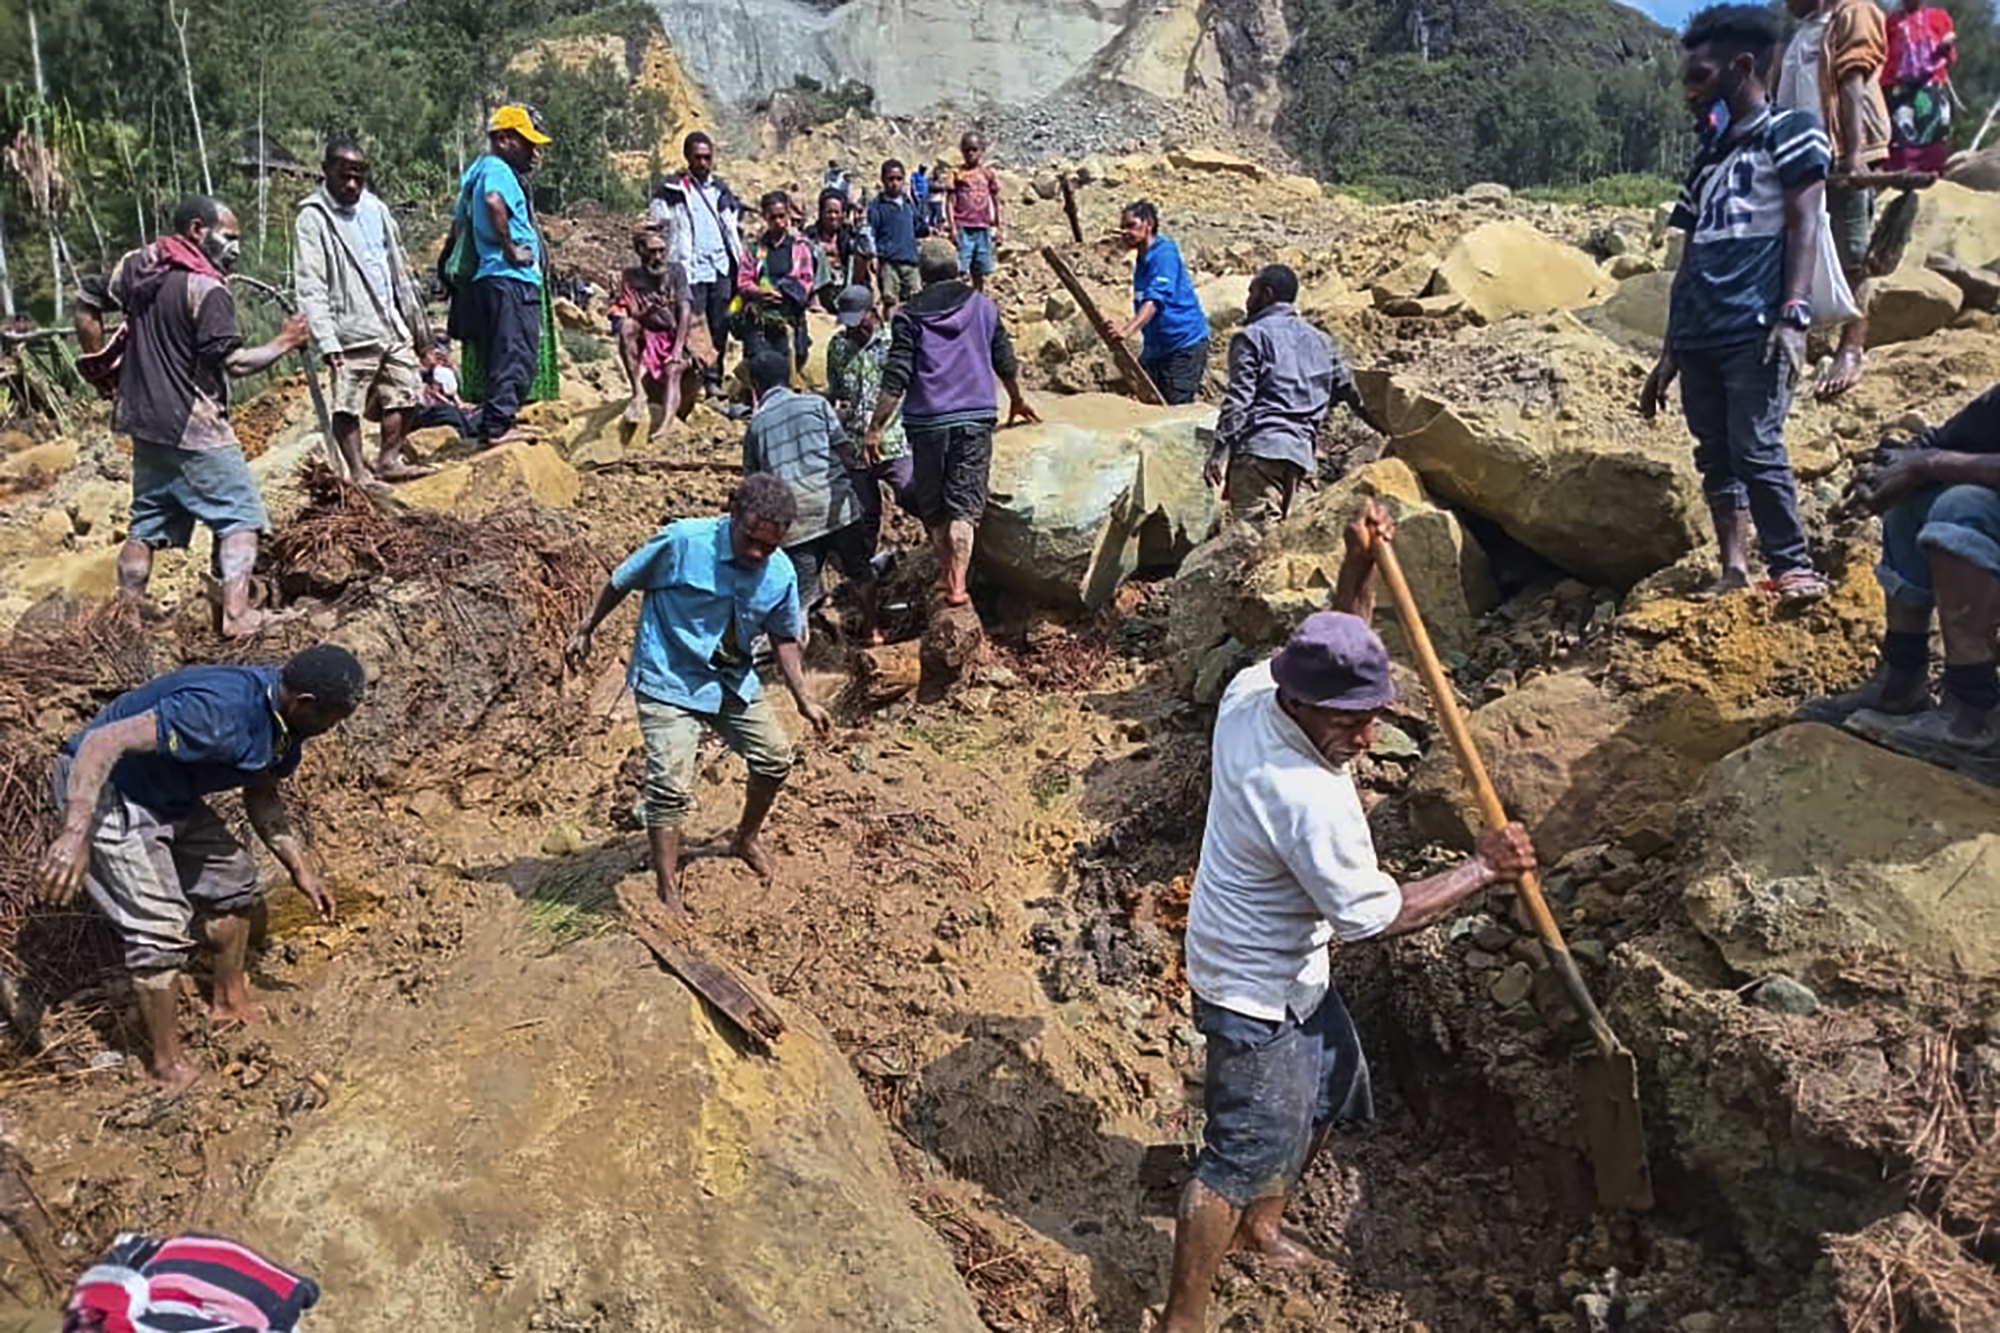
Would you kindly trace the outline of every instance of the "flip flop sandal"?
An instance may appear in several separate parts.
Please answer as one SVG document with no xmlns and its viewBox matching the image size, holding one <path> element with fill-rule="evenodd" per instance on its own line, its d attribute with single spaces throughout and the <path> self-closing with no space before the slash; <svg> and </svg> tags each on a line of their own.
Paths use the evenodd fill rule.
<svg viewBox="0 0 2000 1333">
<path fill-rule="evenodd" d="M 1830 595 L 1831 587 L 1815 573 L 1808 571 L 1795 571 L 1773 579 L 1765 580 L 1757 585 L 1758 591 L 1774 595 L 1782 605 L 1798 605 L 1821 600 Z"/>
</svg>

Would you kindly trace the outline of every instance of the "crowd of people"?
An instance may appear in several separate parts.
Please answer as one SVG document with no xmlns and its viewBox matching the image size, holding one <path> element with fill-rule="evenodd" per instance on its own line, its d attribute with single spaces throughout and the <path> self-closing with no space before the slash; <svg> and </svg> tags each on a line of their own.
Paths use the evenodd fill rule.
<svg viewBox="0 0 2000 1333">
<path fill-rule="evenodd" d="M 1005 393 L 1005 424 L 1035 422 L 1005 320 L 989 291 L 1003 253 L 1004 192 L 979 134 L 964 135 L 958 166 L 882 162 L 871 200 L 831 161 L 809 217 L 782 191 L 745 205 L 718 174 L 714 140 L 696 132 L 650 201 L 609 306 L 634 424 L 657 407 L 665 433 L 694 396 L 725 397 L 732 350 L 748 394 L 740 480 L 723 515 L 677 518 L 617 566 L 565 647 L 570 665 L 585 666 L 602 623 L 631 595 L 641 602 L 627 666 L 646 758 L 638 807 L 662 904 L 692 922 L 679 877 L 703 731 L 716 733 L 749 767 L 743 810 L 727 849 L 763 876 L 774 870 L 761 830 L 794 765 L 794 750 L 757 674 L 764 642 L 803 721 L 823 735 L 833 725 L 803 666 L 829 565 L 854 587 L 861 642 L 877 642 L 878 546 L 890 502 L 924 526 L 937 556 L 936 608 L 964 607 Z M 1177 1220 L 1171 1288 L 1157 1326 L 1172 1333 L 1204 1328 L 1213 1277 L 1231 1247 L 1303 1260 L 1280 1226 L 1287 1196 L 1338 1125 L 1373 1116 L 1367 1064 L 1356 1028 L 1328 979 L 1327 944 L 1383 939 L 1432 924 L 1475 893 L 1534 868 L 1535 848 L 1518 824 L 1487 835 L 1463 864 L 1407 885 L 1380 870 L 1350 768 L 1395 697 L 1387 651 L 1371 626 L 1375 562 L 1395 524 L 1373 500 L 1352 520 L 1330 604 L 1226 688 L 1214 726 L 1215 771 L 1185 943 L 1195 1024 L 1206 1040 L 1204 1141 Z M 432 328 L 392 213 L 367 189 L 368 159 L 351 139 L 326 145 L 322 184 L 297 209 L 294 275 L 300 310 L 268 344 L 243 347 L 226 278 L 240 246 L 236 216 L 213 198 L 183 202 L 168 236 L 129 254 L 77 315 L 85 349 L 117 386 L 116 426 L 135 442 L 131 536 L 118 561 L 121 589 L 143 594 L 155 549 L 187 546 L 196 524 L 213 531 L 225 634 L 257 632 L 246 586 L 267 514 L 228 422 L 228 382 L 308 346 L 332 376 L 331 433 L 354 483 L 376 491 L 423 472 L 403 455 L 412 427 L 442 422 L 488 445 L 522 437 L 516 416 L 553 374 L 548 261 L 527 181 L 551 136 L 532 107 L 503 105 L 489 122 L 489 151 L 465 172 L 439 268 L 465 373 Z M 1701 140 L 1672 217 L 1688 241 L 1673 284 L 1667 338 L 1638 405 L 1655 419 L 1676 382 L 1721 554 L 1712 596 L 1751 590 L 1754 534 L 1772 595 L 1785 602 L 1821 597 L 1783 434 L 1815 327 L 1838 338 L 1819 396 L 1847 393 L 1864 370 L 1867 265 L 1876 169 L 1936 171 L 1949 114 L 1950 19 L 1920 0 L 1885 20 L 1871 0 L 1787 0 L 1801 25 L 1783 52 L 1771 13 L 1747 4 L 1704 9 L 1683 32 L 1680 83 Z M 266 889 L 251 857 L 206 798 L 240 788 L 251 827 L 326 921 L 336 909 L 321 868 L 290 825 L 279 789 L 306 745 L 363 704 L 366 671 L 346 649 L 321 645 L 278 667 L 191 666 L 121 696 L 61 748 L 55 785 L 62 830 L 40 867 L 44 896 L 62 903 L 83 889 L 118 932 L 146 1025 L 150 1074 L 175 1091 L 196 1079 L 178 1038 L 176 979 L 198 946 L 215 953 L 213 1015 L 249 1015 L 244 953 Z M 1882 516 L 1887 622 L 1874 678 L 1805 712 L 1916 753 L 1999 758 L 2000 388 L 1916 439 L 1890 441 L 1856 479 L 1846 503 Z M 1157 206 L 1137 199 L 1121 210 L 1118 235 L 1132 255 L 1132 314 L 1119 331 L 1167 405 L 1220 400 L 1206 475 L 1236 522 L 1281 523 L 1318 474 L 1317 439 L 1336 406 L 1383 434 L 1333 340 L 1298 311 L 1299 275 L 1273 264 L 1250 280 L 1245 317 L 1212 381 L 1211 324 Z M 823 394 L 802 384 L 812 310 L 834 316 Z M 1944 644 L 1941 707 L 1932 704 L 1932 617 Z"/>
</svg>

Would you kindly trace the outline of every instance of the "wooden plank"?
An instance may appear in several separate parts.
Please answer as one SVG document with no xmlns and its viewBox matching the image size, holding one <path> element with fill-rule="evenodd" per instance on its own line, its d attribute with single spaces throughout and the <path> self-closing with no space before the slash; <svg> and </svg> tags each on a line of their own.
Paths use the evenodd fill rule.
<svg viewBox="0 0 2000 1333">
<path fill-rule="evenodd" d="M 1059 173 L 1059 182 L 1064 209 L 1074 242 L 1081 245 L 1084 240 L 1073 184 L 1068 171 Z"/>
<path fill-rule="evenodd" d="M 1165 406 L 1165 400 L 1123 340 L 1098 309 L 1087 291 L 1053 247 L 1043 246 L 1041 254 L 1097 332 L 1135 397 L 1142 402 Z"/>
<path fill-rule="evenodd" d="M 729 965 L 712 957 L 696 937 L 670 915 L 647 887 L 633 881 L 620 885 L 617 895 L 628 927 L 655 955 L 661 964 L 727 1016 L 749 1042 L 768 1055 L 785 1030 L 783 1020 L 753 992 Z"/>
</svg>

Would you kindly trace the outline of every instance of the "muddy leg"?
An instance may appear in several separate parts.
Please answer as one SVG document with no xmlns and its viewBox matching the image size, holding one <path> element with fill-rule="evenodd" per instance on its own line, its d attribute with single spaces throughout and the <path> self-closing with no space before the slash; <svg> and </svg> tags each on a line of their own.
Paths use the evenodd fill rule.
<svg viewBox="0 0 2000 1333">
<path fill-rule="evenodd" d="M 179 1091 L 193 1084 L 199 1076 L 185 1058 L 178 1029 L 178 970 L 167 970 L 134 976 L 133 980 L 139 1009 L 148 1039 L 147 1069 L 152 1078 L 168 1091 Z"/>
<path fill-rule="evenodd" d="M 410 464 L 403 455 L 404 440 L 414 419 L 414 409 L 401 408 L 383 411 L 380 424 L 381 439 L 378 457 L 377 474 L 385 481 L 413 480 L 433 473 L 435 468 Z"/>
<path fill-rule="evenodd" d="M 217 552 L 222 594 L 222 635 L 227 638 L 243 638 L 254 634 L 262 627 L 263 617 L 249 607 L 250 580 L 257 556 L 259 533 L 251 531 L 233 533 L 217 541 Z"/>
<path fill-rule="evenodd" d="M 1190 1182 L 1183 1194 L 1176 1227 L 1172 1277 L 1167 1303 L 1156 1333 L 1206 1333 L 1208 1305 L 1213 1282 L 1243 1215 L 1227 1201 L 1196 1180 Z"/>
<path fill-rule="evenodd" d="M 678 422 L 680 409 L 682 382 L 681 366 L 677 363 L 671 363 L 667 366 L 662 382 L 660 397 L 663 413 L 661 421 L 651 437 L 655 440 L 663 439 Z"/>
<path fill-rule="evenodd" d="M 692 916 L 681 893 L 679 869 L 681 836 L 678 827 L 655 826 L 648 829 L 648 839 L 656 882 L 656 889 L 661 902 L 675 918 L 686 924 L 692 924 Z"/>
<path fill-rule="evenodd" d="M 954 518 L 945 528 L 942 554 L 948 557 L 946 599 L 948 606 L 963 606 L 969 604 L 968 577 L 976 530 L 972 521 Z"/>
<path fill-rule="evenodd" d="M 775 864 L 761 841 L 760 831 L 784 781 L 751 773 L 746 785 L 744 809 L 731 848 L 733 854 L 744 861 L 762 878 L 770 879 L 775 869 Z"/>
<path fill-rule="evenodd" d="M 864 646 L 879 646 L 884 641 L 878 628 L 879 580 L 873 577 L 855 582 L 855 586 L 860 612 L 859 637 Z"/>
<path fill-rule="evenodd" d="M 631 425 L 646 421 L 648 397 L 645 390 L 642 367 L 643 363 L 643 331 L 637 319 L 627 317 L 620 324 L 618 338 L 620 356 L 630 390 L 630 396 L 623 419 Z"/>
<path fill-rule="evenodd" d="M 247 971 L 247 954 L 255 917 L 263 914 L 260 902 L 250 913 L 218 915 L 205 922 L 205 937 L 215 952 L 213 988 L 209 1015 L 215 1022 L 262 1023 L 266 1015 L 252 1003 Z"/>
<path fill-rule="evenodd" d="M 951 576 L 953 553 L 950 523 L 944 523 L 929 528 L 929 534 L 938 565 L 936 590 L 949 601 L 951 594 Z"/>
<path fill-rule="evenodd" d="M 1964 558 L 1935 547 L 1930 550 L 1932 576 L 1945 652 L 1946 691 L 1953 713 L 1951 728 L 1954 737 L 1969 738 L 1986 734 L 1995 707 L 1993 629 L 2000 616 L 2000 580 Z"/>
<path fill-rule="evenodd" d="M 145 596 L 154 562 L 154 553 L 152 548 L 140 542 L 128 540 L 121 549 L 117 561 L 117 576 L 119 593 L 136 598 Z"/>
</svg>

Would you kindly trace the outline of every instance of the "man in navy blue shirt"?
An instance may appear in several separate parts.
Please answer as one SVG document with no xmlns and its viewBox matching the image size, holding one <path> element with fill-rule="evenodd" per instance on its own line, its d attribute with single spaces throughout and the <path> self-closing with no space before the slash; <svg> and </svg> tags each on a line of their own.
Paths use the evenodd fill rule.
<svg viewBox="0 0 2000 1333">
<path fill-rule="evenodd" d="M 344 648 L 323 644 L 296 655 L 283 667 L 199 666 L 176 671 L 118 697 L 58 752 L 55 798 L 63 813 L 63 829 L 43 857 L 38 884 L 45 902 L 69 903 L 81 885 L 117 929 L 149 1039 L 148 1072 L 169 1090 L 184 1089 L 198 1077 L 183 1053 L 177 1026 L 175 981 L 196 948 L 196 926 L 216 955 L 211 1015 L 218 1021 L 256 1022 L 262 1017 L 251 1003 L 245 964 L 254 916 L 262 911 L 263 886 L 255 861 L 206 802 L 207 795 L 240 788 L 251 825 L 326 923 L 334 920 L 335 902 L 310 852 L 291 827 L 278 786 L 300 763 L 303 742 L 338 725 L 357 708 L 366 685 L 362 665 Z"/>
<path fill-rule="evenodd" d="M 1689 237 L 1671 292 L 1666 345 L 1642 392 L 1640 410 L 1651 421 L 1676 376 L 1721 551 L 1721 576 L 1707 593 L 1717 595 L 1750 587 L 1748 536 L 1753 520 L 1770 580 L 1764 587 L 1788 602 L 1823 597 L 1828 589 L 1811 564 L 1783 433 L 1784 421 L 1806 362 L 1806 339 L 1813 322 L 1810 293 L 1829 157 L 1828 139 L 1813 115 L 1770 107 L 1765 82 L 1778 37 L 1771 14 L 1755 5 L 1713 6 L 1695 16 L 1683 38 L 1682 85 L 1702 142 L 1671 218 Z"/>
<path fill-rule="evenodd" d="M 1143 337 L 1140 364 L 1169 405 L 1194 403 L 1205 375 L 1210 352 L 1210 329 L 1190 275 L 1175 242 L 1159 234 L 1159 218 L 1155 205 L 1143 200 L 1130 205 L 1121 213 L 1121 236 L 1127 248 L 1136 252 L 1133 280 L 1135 314 L 1120 332 L 1125 339 L 1139 332 Z"/>
</svg>

